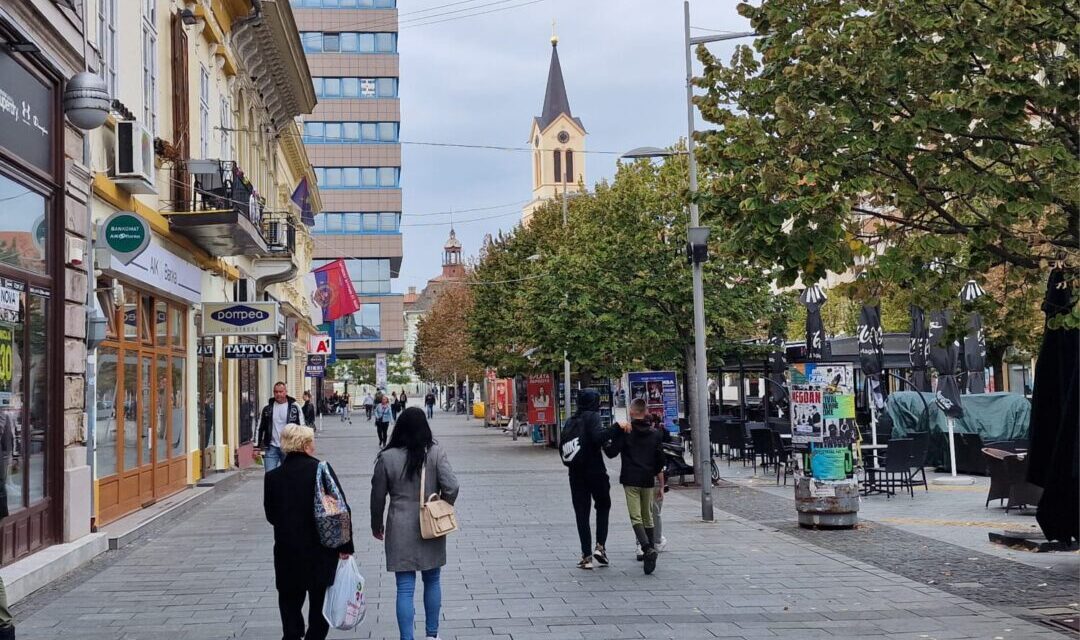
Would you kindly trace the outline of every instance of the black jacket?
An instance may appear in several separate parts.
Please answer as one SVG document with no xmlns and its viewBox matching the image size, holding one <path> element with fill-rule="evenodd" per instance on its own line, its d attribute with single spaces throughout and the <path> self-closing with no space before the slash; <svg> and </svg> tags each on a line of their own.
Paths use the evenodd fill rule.
<svg viewBox="0 0 1080 640">
<path fill-rule="evenodd" d="M 315 424 L 316 416 L 314 407 L 310 400 L 305 402 L 302 408 L 302 412 L 305 426 L 313 427 Z"/>
<path fill-rule="evenodd" d="M 572 475 L 606 474 L 606 467 L 603 457 L 603 452 L 606 445 L 622 431 L 618 426 L 613 425 L 607 429 L 603 428 L 599 412 L 600 404 L 598 391 L 587 389 L 580 391 L 578 398 L 578 410 L 574 417 L 582 423 L 581 449 L 577 456 L 583 457 L 580 463 L 569 468 Z"/>
<path fill-rule="evenodd" d="M 319 460 L 302 452 L 295 452 L 287 455 L 281 465 L 264 476 L 264 510 L 267 521 L 274 527 L 274 564 L 277 589 L 288 588 L 322 589 L 333 584 L 339 553 L 354 553 L 352 540 L 336 549 L 328 549 L 321 544 L 314 516 L 315 482 Z M 344 489 L 331 468 L 330 472 L 345 496 Z"/>
<path fill-rule="evenodd" d="M 619 431 L 612 448 L 617 449 L 621 456 L 620 483 L 626 486 L 648 488 L 654 487 L 656 477 L 664 468 L 664 457 L 662 445 L 664 440 L 664 433 L 654 427 L 650 420 L 632 420 L 631 431 L 627 433 Z"/>
<path fill-rule="evenodd" d="M 265 449 L 270 446 L 272 441 L 273 425 L 273 407 L 275 401 L 272 397 L 262 411 L 256 440 L 257 444 L 260 449 Z M 287 395 L 287 402 L 288 406 L 286 424 L 291 424 L 302 425 L 300 409 L 296 402 L 295 398 Z"/>
</svg>

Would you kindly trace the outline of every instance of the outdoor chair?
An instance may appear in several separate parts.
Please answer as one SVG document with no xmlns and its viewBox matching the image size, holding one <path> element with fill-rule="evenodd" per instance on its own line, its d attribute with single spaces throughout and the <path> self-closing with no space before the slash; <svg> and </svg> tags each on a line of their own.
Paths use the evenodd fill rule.
<svg viewBox="0 0 1080 640">
<path fill-rule="evenodd" d="M 1008 471 L 1005 460 L 1011 453 L 1005 450 L 989 447 L 982 449 L 990 474 L 990 485 L 985 502 L 984 508 L 988 508 L 989 502 L 999 500 L 999 506 L 1003 506 L 1005 500 L 1009 498 L 1009 492 L 1010 482 L 1008 476 Z"/>
<path fill-rule="evenodd" d="M 1010 509 L 1037 506 L 1041 498 L 1043 489 L 1027 481 L 1028 459 L 1027 455 L 1017 454 L 1011 454 L 1005 458 L 1006 473 L 1009 480 L 1009 490 L 1008 501 L 1006 505 L 1006 514 Z"/>
<path fill-rule="evenodd" d="M 777 486 L 780 482 L 781 466 L 783 470 L 784 486 L 786 486 L 788 476 L 794 474 L 793 464 L 792 447 L 789 441 L 784 440 L 779 432 L 775 430 L 770 429 L 776 458 Z"/>
<path fill-rule="evenodd" d="M 904 438 L 891 439 L 883 455 L 879 454 L 879 467 L 867 467 L 867 492 L 885 493 L 889 497 L 895 495 L 897 489 L 908 491 L 912 498 L 914 497 L 912 463 L 913 440 Z"/>
<path fill-rule="evenodd" d="M 928 484 L 925 469 L 929 452 L 930 436 L 929 432 L 918 432 L 911 434 L 912 441 L 911 464 L 912 472 L 910 477 L 913 486 L 923 486 L 924 490 L 928 492 Z"/>
<path fill-rule="evenodd" d="M 741 424 L 736 422 L 727 422 L 725 426 L 724 430 L 727 437 L 726 442 L 728 449 L 728 459 L 729 467 L 732 460 L 740 460 L 746 463 L 748 453 L 750 449 L 745 438 L 743 428 Z"/>
<path fill-rule="evenodd" d="M 778 463 L 778 456 L 774 445 L 773 432 L 769 429 L 764 427 L 750 429 L 751 441 L 753 445 L 752 461 L 755 475 L 758 464 L 758 458 L 761 461 L 760 465 L 766 472 L 770 466 L 776 466 Z"/>
</svg>

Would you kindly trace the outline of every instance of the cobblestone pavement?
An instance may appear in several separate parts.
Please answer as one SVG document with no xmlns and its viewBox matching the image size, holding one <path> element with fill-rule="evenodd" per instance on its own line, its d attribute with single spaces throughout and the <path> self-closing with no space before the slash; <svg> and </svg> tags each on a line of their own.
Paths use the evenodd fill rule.
<svg viewBox="0 0 1080 640">
<path fill-rule="evenodd" d="M 792 526 L 794 515 L 779 497 L 748 489 L 717 489 L 719 513 L 716 523 L 700 523 L 695 491 L 673 491 L 665 502 L 664 523 L 669 545 L 654 575 L 645 577 L 634 557 L 633 539 L 619 489 L 613 489 L 611 568 L 587 572 L 576 569 L 576 539 L 564 469 L 552 453 L 441 412 L 432 424 L 462 482 L 459 512 L 463 529 L 449 541 L 449 565 L 444 569 L 442 638 L 477 638 L 509 640 L 880 637 L 918 640 L 964 638 L 1008 639 L 1061 638 L 1059 633 L 1020 619 L 1000 609 L 1010 590 L 970 589 L 936 578 L 938 585 L 927 584 L 942 566 L 930 543 L 902 543 L 883 526 L 844 534 L 803 532 Z M 20 639 L 280 639 L 271 562 L 271 533 L 261 514 L 261 472 L 253 472 L 239 485 L 121 551 L 112 553 L 15 607 Z M 369 590 L 369 618 L 357 632 L 332 632 L 331 638 L 396 638 L 393 578 L 384 571 L 382 547 L 367 534 L 367 491 L 376 442 L 373 425 L 356 419 L 350 426 L 331 419 L 316 440 L 320 454 L 334 464 L 357 514 L 357 552 Z M 1029 602 L 1026 582 L 1013 588 L 1012 604 Z"/>
</svg>

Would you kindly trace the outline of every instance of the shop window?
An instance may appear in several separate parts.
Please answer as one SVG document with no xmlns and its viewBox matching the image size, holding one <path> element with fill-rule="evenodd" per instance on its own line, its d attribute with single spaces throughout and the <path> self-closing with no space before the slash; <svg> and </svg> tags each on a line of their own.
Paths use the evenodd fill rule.
<svg viewBox="0 0 1080 640">
<path fill-rule="evenodd" d="M 117 395 L 119 391 L 118 362 L 118 351 L 116 347 L 102 345 L 98 350 L 98 372 L 96 392 L 97 398 L 95 429 L 96 436 L 97 476 L 101 478 L 113 475 L 118 472 L 117 463 L 117 445 L 119 410 L 117 402 Z"/>
<path fill-rule="evenodd" d="M 32 506 L 41 501 L 46 495 L 46 463 L 47 459 L 46 444 L 46 430 L 49 420 L 47 408 L 48 392 L 47 340 L 46 335 L 48 304 L 46 299 L 33 295 L 28 295 L 29 307 L 29 383 L 26 387 L 29 418 L 29 438 L 26 444 L 29 462 L 28 505 Z M 0 361 L 4 357 L 2 346 L 0 348 Z"/>
<path fill-rule="evenodd" d="M 155 330 L 155 317 L 153 301 L 149 295 L 142 295 L 139 313 L 139 337 L 142 342 L 153 344 L 153 338 Z"/>
<path fill-rule="evenodd" d="M 163 301 L 156 302 L 155 323 L 155 334 L 156 338 L 155 342 L 158 347 L 168 346 L 169 310 L 167 303 Z"/>
<path fill-rule="evenodd" d="M 186 343 L 186 338 L 185 316 L 182 310 L 177 307 L 170 307 L 168 312 L 170 317 L 170 330 L 171 343 L 174 348 L 184 349 Z"/>
<path fill-rule="evenodd" d="M 140 463 L 139 432 L 138 422 L 139 416 L 139 401 L 143 402 L 143 416 L 145 417 L 148 405 L 145 385 L 147 381 L 146 375 L 140 376 L 138 370 L 138 353 L 129 351 L 124 355 L 122 371 L 122 379 L 120 386 L 123 391 L 123 405 L 122 409 L 123 439 L 121 446 L 123 450 L 123 465 L 122 470 L 130 470 L 137 469 Z"/>
<path fill-rule="evenodd" d="M 45 197 L 5 176 L 0 176 L 0 228 L 0 262 L 31 272 L 42 274 L 47 273 L 46 250 L 50 230 L 46 214 L 48 202 Z"/>
<path fill-rule="evenodd" d="M 157 357 L 155 374 L 156 378 L 156 394 L 155 398 L 156 408 L 156 421 L 154 425 L 154 431 L 156 444 L 155 461 L 160 462 L 168 459 L 169 446 L 168 435 L 168 418 L 169 408 L 171 404 L 169 396 L 169 380 L 170 370 L 168 366 L 168 359 L 163 355 Z"/>
<path fill-rule="evenodd" d="M 124 339 L 134 341 L 138 340 L 138 295 L 137 291 L 131 289 L 125 288 L 123 297 L 124 301 L 122 312 L 122 320 L 124 328 Z"/>
<path fill-rule="evenodd" d="M 171 435 L 172 441 L 172 457 L 182 456 L 187 451 L 185 433 L 186 426 L 184 393 L 185 389 L 185 359 L 174 357 L 170 360 L 172 365 L 171 380 L 172 413 L 171 417 L 172 431 Z"/>
<path fill-rule="evenodd" d="M 260 406 L 258 395 L 258 369 L 256 360 L 238 360 L 237 364 L 239 379 L 239 417 L 239 445 L 250 442 L 254 439 L 256 423 Z M 250 338 L 240 338 L 241 343 L 255 343 L 258 341 Z"/>
</svg>

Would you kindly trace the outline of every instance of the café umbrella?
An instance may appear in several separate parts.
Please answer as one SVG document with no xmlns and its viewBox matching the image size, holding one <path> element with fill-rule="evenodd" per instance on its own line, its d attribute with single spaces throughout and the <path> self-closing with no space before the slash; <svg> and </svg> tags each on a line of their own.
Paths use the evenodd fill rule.
<svg viewBox="0 0 1080 640">
<path fill-rule="evenodd" d="M 964 340 L 963 349 L 963 360 L 966 377 L 965 390 L 969 393 L 985 393 L 985 376 L 986 346 L 981 315 L 977 312 L 972 312 L 968 319 L 968 332 Z M 974 280 L 969 280 L 961 290 L 960 295 L 961 301 L 965 304 L 969 304 L 986 294 L 984 289 Z"/>
<path fill-rule="evenodd" d="M 959 346 L 954 339 L 946 339 L 952 313 L 948 310 L 932 312 L 929 330 L 929 355 L 931 364 L 938 371 L 938 382 L 936 402 L 946 417 L 947 426 L 951 477 L 934 480 L 939 484 L 974 484 L 974 479 L 957 475 L 954 429 L 954 419 L 964 417 L 957 380 L 957 370 Z"/>
<path fill-rule="evenodd" d="M 824 347 L 825 331 L 821 315 L 821 306 L 827 301 L 827 297 L 823 289 L 818 285 L 813 285 L 803 290 L 798 301 L 807 308 L 806 329 L 806 360 L 821 360 L 824 355 Z"/>
<path fill-rule="evenodd" d="M 931 392 L 931 387 L 927 369 L 929 342 L 928 328 L 924 310 L 920 307 L 911 304 L 909 308 L 911 320 L 911 326 L 909 344 L 909 356 L 913 372 L 913 379 L 912 384 L 917 392 Z"/>
<path fill-rule="evenodd" d="M 871 410 L 871 436 L 875 451 L 874 456 L 876 461 L 878 440 L 877 435 L 877 415 L 884 407 L 881 378 L 883 371 L 884 356 L 882 327 L 880 321 L 880 306 L 864 305 L 861 310 L 857 330 L 860 367 L 866 379 L 868 397 Z"/>
</svg>

